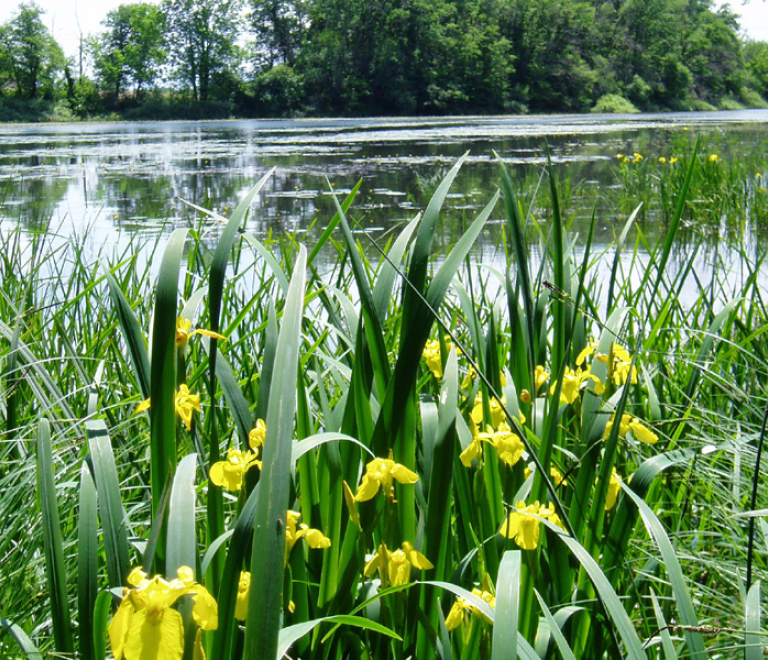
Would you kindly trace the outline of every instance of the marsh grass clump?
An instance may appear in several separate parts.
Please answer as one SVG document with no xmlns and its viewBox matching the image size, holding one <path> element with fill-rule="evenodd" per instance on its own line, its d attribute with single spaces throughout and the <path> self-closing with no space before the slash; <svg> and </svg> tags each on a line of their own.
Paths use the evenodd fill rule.
<svg viewBox="0 0 768 660">
<path fill-rule="evenodd" d="M 736 198 L 737 176 L 695 145 L 674 163 L 632 155 L 615 164 L 629 195 L 647 193 L 662 176 L 665 236 L 645 253 L 626 239 L 639 214 L 632 209 L 612 251 L 593 251 L 594 216 L 578 252 L 551 167 L 547 170 L 545 223 L 532 219 L 538 192 L 524 205 L 505 166 L 499 162 L 499 186 L 439 260 L 434 259 L 435 229 L 465 156 L 437 181 L 424 211 L 384 244 L 351 229 L 348 215 L 360 185 L 342 200 L 334 196 L 334 213 L 316 245 L 304 246 L 297 234 L 266 243 L 240 229 L 268 173 L 238 205 L 215 236 L 202 224 L 148 244 L 137 238 L 123 253 L 92 259 L 76 241 L 50 251 L 46 237 L 3 232 L 4 287 L 0 303 L 0 419 L 0 519 L 4 520 L 0 656 L 77 653 L 83 658 L 188 658 L 349 658 L 547 658 L 760 657 L 764 643 L 762 580 L 767 576 L 765 511 L 768 498 L 759 470 L 768 364 L 761 256 L 737 242 L 745 277 L 736 280 L 716 257 L 707 280 L 695 268 L 670 268 L 675 251 L 704 249 L 675 243 L 685 220 L 739 205 L 753 223 L 763 208 L 755 173 Z M 477 263 L 472 249 L 490 219 L 503 217 L 504 268 Z M 693 301 L 680 297 L 690 281 L 698 285 Z M 598 278 L 596 268 L 607 259 L 610 275 Z M 723 206 L 691 205 L 693 195 Z"/>
</svg>

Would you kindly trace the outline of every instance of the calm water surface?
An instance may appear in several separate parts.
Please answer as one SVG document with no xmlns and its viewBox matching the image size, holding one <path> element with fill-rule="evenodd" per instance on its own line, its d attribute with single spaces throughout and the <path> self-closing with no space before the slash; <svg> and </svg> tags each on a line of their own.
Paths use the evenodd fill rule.
<svg viewBox="0 0 768 660">
<path fill-rule="evenodd" d="M 253 206 L 247 228 L 258 236 L 285 230 L 306 232 L 308 244 L 333 214 L 329 185 L 342 194 L 362 178 L 363 184 L 350 216 L 361 227 L 378 236 L 422 210 L 437 180 L 462 153 L 469 151 L 469 158 L 453 187 L 442 229 L 445 242 L 490 199 L 499 177 L 494 152 L 498 153 L 518 177 L 538 178 L 549 150 L 558 175 L 582 191 L 616 185 L 615 154 L 638 152 L 653 157 L 671 154 L 672 146 L 683 132 L 704 137 L 727 157 L 738 157 L 758 144 L 768 125 L 768 110 L 613 116 L 557 116 L 365 119 L 33 125 L 0 125 L 0 229 L 19 226 L 32 230 L 49 227 L 65 235 L 87 235 L 97 246 L 120 241 L 125 234 L 169 232 L 173 227 L 213 223 L 182 203 L 182 199 L 226 215 L 251 186 L 274 165 L 276 172 Z M 608 244 L 622 221 L 612 209 L 599 208 L 598 244 Z M 501 206 L 477 249 L 491 258 L 498 252 Z M 587 217 L 595 201 L 595 194 L 585 194 L 582 206 L 575 194 L 568 214 Z M 644 229 L 652 241 L 663 226 Z"/>
</svg>

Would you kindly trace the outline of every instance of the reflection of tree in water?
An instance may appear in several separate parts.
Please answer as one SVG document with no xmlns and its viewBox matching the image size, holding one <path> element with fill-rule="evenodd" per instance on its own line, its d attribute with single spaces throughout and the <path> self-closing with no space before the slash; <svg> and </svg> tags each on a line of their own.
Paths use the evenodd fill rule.
<svg viewBox="0 0 768 660">
<path fill-rule="evenodd" d="M 47 229 L 54 214 L 56 208 L 64 198 L 70 185 L 70 181 L 64 178 L 6 178 L 0 177 L 0 218 L 7 218 L 16 222 L 27 231 L 42 231 Z"/>
</svg>

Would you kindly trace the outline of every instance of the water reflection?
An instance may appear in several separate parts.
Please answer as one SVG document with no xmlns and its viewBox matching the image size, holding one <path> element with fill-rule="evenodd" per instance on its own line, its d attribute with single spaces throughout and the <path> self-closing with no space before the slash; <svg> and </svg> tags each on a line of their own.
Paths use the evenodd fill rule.
<svg viewBox="0 0 768 660">
<path fill-rule="evenodd" d="M 363 178 L 361 192 L 350 215 L 359 228 L 384 232 L 422 209 L 442 176 L 461 154 L 469 150 L 469 159 L 451 190 L 450 205 L 441 222 L 445 242 L 490 199 L 499 177 L 494 152 L 503 158 L 519 181 L 524 205 L 530 202 L 549 152 L 563 183 L 563 202 L 576 230 L 584 234 L 593 209 L 598 216 L 597 245 L 608 243 L 631 209 L 617 209 L 600 203 L 606 187 L 616 185 L 615 153 L 664 154 L 684 130 L 702 133 L 736 154 L 759 142 L 768 111 L 743 111 L 726 113 L 694 113 L 608 117 L 520 117 L 217 122 L 187 123 L 82 124 L 0 127 L 0 219 L 36 231 L 49 222 L 75 233 L 86 229 L 106 241 L 116 231 L 154 233 L 200 223 L 200 214 L 182 203 L 183 199 L 226 215 L 252 184 L 274 165 L 277 171 L 254 204 L 247 229 L 263 236 L 269 232 L 302 230 L 318 236 L 334 209 L 328 185 L 341 194 Z M 499 223 L 491 221 L 483 239 L 491 247 L 500 245 Z M 644 227 L 649 243 L 661 226 Z M 546 209 L 532 210 L 546 222 Z M 654 209 L 643 210 L 653 218 Z M 720 140 L 727 130 L 729 140 Z"/>
</svg>

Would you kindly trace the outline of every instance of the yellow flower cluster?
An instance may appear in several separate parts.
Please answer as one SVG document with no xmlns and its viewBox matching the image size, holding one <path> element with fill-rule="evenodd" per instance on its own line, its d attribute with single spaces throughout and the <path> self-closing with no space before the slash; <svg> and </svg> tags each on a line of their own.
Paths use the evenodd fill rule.
<svg viewBox="0 0 768 660">
<path fill-rule="evenodd" d="M 635 152 L 633 155 L 629 156 L 622 154 L 617 154 L 617 158 L 622 164 L 626 164 L 630 162 L 637 164 L 643 160 L 643 156 L 639 153 Z"/>
<path fill-rule="evenodd" d="M 190 393 L 187 384 L 181 384 L 178 391 L 175 392 L 174 400 L 175 410 L 187 428 L 191 432 L 192 415 L 195 410 L 199 412 L 201 411 L 199 395 Z M 151 400 L 149 397 L 140 403 L 135 412 L 139 413 L 150 409 L 151 405 Z"/>
<path fill-rule="evenodd" d="M 250 450 L 243 451 L 233 447 L 228 450 L 226 460 L 214 463 L 210 469 L 210 479 L 213 484 L 223 487 L 232 492 L 236 492 L 241 489 L 245 473 L 254 465 L 261 469 L 262 461 L 258 460 L 258 450 L 263 444 L 267 432 L 263 420 L 259 419 L 256 424 L 255 428 L 249 432 L 249 442 Z"/>
<path fill-rule="evenodd" d="M 540 505 L 539 501 L 527 506 L 523 500 L 519 500 L 516 504 L 515 508 L 509 515 L 499 530 L 499 534 L 508 538 L 513 538 L 519 547 L 530 551 L 537 547 L 540 536 L 540 525 L 541 519 L 545 519 L 562 528 L 562 523 L 552 504 L 546 506 Z"/>
<path fill-rule="evenodd" d="M 383 587 L 388 586 L 396 586 L 408 584 L 412 567 L 419 570 L 429 570 L 435 566 L 420 552 L 414 549 L 412 545 L 407 541 L 402 544 L 401 548 L 392 553 L 383 542 L 378 550 L 366 564 L 364 574 L 369 577 L 378 570 Z"/>
<path fill-rule="evenodd" d="M 492 623 L 477 607 L 463 598 L 459 597 L 454 603 L 446 619 L 446 628 L 450 631 L 458 627 L 462 623 L 464 612 L 469 612 L 483 619 L 488 623 Z M 485 601 L 495 610 L 495 597 L 490 592 L 476 588 L 472 588 L 472 594 Z"/>
<path fill-rule="evenodd" d="M 218 611 L 216 601 L 204 587 L 194 581 L 194 573 L 189 567 L 183 566 L 177 570 L 178 577 L 169 582 L 157 575 L 150 579 L 140 568 L 135 568 L 128 577 L 130 588 L 126 588 L 120 605 L 108 628 L 108 632 L 115 660 L 180 660 L 184 653 L 184 628 L 181 614 L 172 607 L 183 595 L 191 595 L 194 602 L 192 615 L 195 622 L 202 630 L 215 630 L 218 625 Z"/>
</svg>

